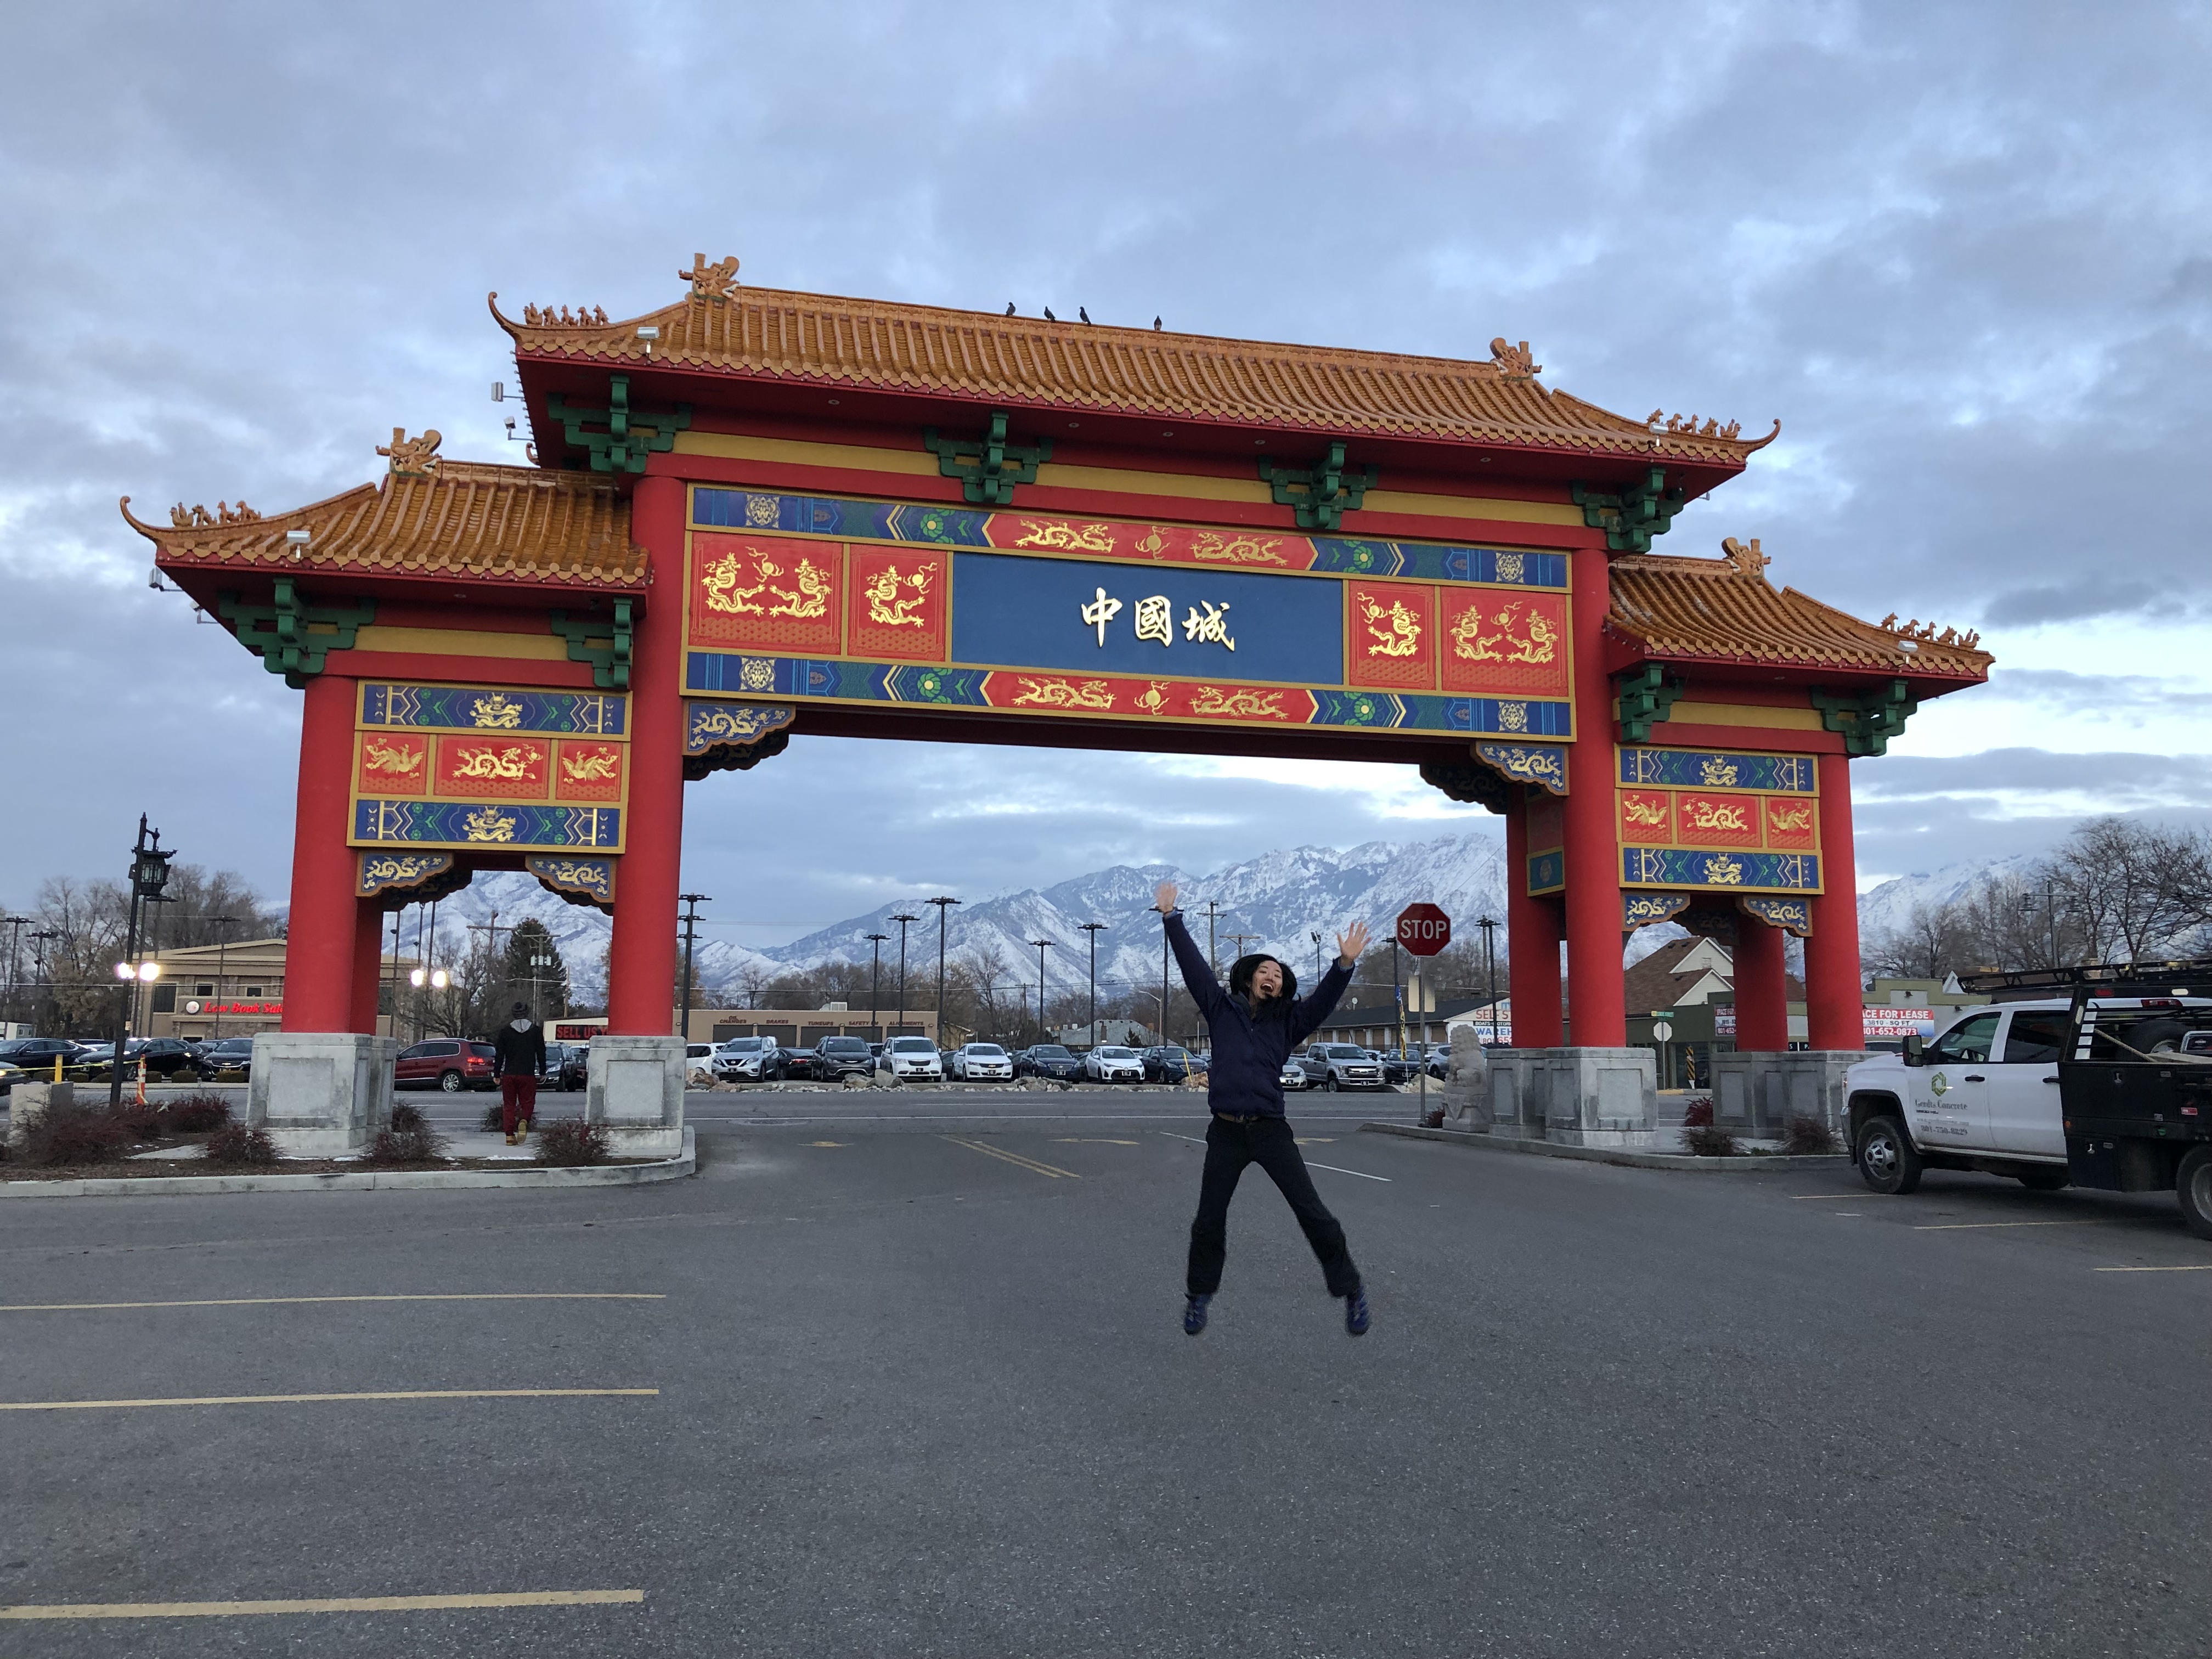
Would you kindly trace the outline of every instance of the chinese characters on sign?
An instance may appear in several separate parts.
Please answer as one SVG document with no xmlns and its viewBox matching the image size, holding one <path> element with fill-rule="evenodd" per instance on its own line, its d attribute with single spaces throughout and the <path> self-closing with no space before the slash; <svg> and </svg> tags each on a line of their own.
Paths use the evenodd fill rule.
<svg viewBox="0 0 2212 1659">
<path fill-rule="evenodd" d="M 1230 604 L 1200 601 L 1189 607 L 1182 625 L 1187 642 L 1220 644 L 1233 653 L 1237 644 L 1226 629 Z M 1140 642 L 1152 641 L 1168 648 L 1173 643 L 1172 603 L 1163 594 L 1139 599 L 1133 617 L 1136 639 Z M 1084 626 L 1095 629 L 1100 648 L 1105 647 L 1107 626 L 1124 610 L 1123 600 L 1109 596 L 1103 586 L 1098 586 L 1092 599 L 1079 605 L 1079 614 Z"/>
</svg>

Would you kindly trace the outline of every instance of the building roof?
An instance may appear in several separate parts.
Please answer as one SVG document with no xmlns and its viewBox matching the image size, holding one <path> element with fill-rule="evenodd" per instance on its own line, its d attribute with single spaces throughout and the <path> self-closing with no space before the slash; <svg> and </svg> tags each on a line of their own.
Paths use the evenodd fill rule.
<svg viewBox="0 0 2212 1659">
<path fill-rule="evenodd" d="M 659 366 L 741 379 L 947 395 L 1012 406 L 1068 409 L 1321 432 L 1429 438 L 1632 458 L 1661 465 L 1697 463 L 1735 468 L 1776 434 L 1749 440 L 1716 420 L 1627 418 L 1540 385 L 1526 345 L 1493 340 L 1492 358 L 1479 362 L 1262 342 L 1018 317 L 913 304 L 739 287 L 734 258 L 710 266 L 700 257 L 688 273 L 691 291 L 671 306 L 623 320 L 527 306 L 520 322 L 490 309 L 515 342 L 518 358 L 621 368 Z"/>
<path fill-rule="evenodd" d="M 1703 1003 L 1716 994 L 1733 996 L 1733 954 L 1717 941 L 1694 936 L 1668 942 L 1624 970 L 1624 1004 L 1632 1015 L 1652 1013 Z M 1794 975 L 1785 975 L 1787 1001 L 1802 1003 L 1806 994 L 1802 981 Z"/>
<path fill-rule="evenodd" d="M 1993 657 L 1978 647 L 1978 635 L 1912 622 L 1899 626 L 1893 614 L 1880 624 L 1869 624 L 1790 588 L 1774 589 L 1763 573 L 1768 562 L 1756 538 L 1745 544 L 1729 538 L 1720 560 L 1646 554 L 1618 557 L 1610 564 L 1611 628 L 1650 658 L 1836 670 L 1971 683 L 1986 679 Z"/>
<path fill-rule="evenodd" d="M 125 519 L 156 545 L 163 569 L 257 572 L 267 574 L 371 574 L 401 576 L 497 578 L 594 590 L 641 588 L 645 576 L 645 551 L 631 544 L 629 502 L 617 495 L 612 481 L 597 475 L 448 460 L 436 454 L 437 432 L 410 441 L 395 428 L 392 444 L 378 449 L 392 459 L 386 477 L 290 512 L 264 516 L 243 503 L 220 502 L 216 513 L 178 503 L 167 526 L 142 523 L 122 501 Z M 295 530 L 308 532 L 304 550 L 287 540 Z"/>
</svg>

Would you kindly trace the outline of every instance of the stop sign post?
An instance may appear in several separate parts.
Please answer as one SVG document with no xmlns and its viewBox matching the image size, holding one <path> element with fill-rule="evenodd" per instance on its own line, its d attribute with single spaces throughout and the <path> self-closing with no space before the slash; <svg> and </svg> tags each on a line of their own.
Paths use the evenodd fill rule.
<svg viewBox="0 0 2212 1659">
<path fill-rule="evenodd" d="M 1420 1101 L 1418 1121 L 1425 1126 L 1430 1122 L 1426 1098 L 1429 1030 L 1428 1014 L 1433 1010 L 1433 991 L 1423 985 L 1417 960 L 1435 956 L 1451 943 L 1451 925 L 1448 915 L 1433 903 L 1416 902 L 1409 905 L 1397 916 L 1395 936 L 1401 947 L 1417 958 L 1414 976 L 1413 998 L 1416 1010 L 1420 1015 L 1420 1049 L 1418 1069 Z"/>
</svg>

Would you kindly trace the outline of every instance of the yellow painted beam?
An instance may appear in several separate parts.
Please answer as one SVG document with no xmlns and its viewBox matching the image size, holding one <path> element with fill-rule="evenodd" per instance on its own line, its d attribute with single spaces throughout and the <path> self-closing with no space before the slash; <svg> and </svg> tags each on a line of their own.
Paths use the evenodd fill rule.
<svg viewBox="0 0 2212 1659">
<path fill-rule="evenodd" d="M 1794 708 L 1755 705 L 1680 701 L 1673 704 L 1668 719 L 1673 723 L 1771 729 L 1815 731 L 1824 729 L 1820 714 L 1810 708 Z M 1654 741 L 1667 722 L 1662 722 L 1654 726 Z"/>
<path fill-rule="evenodd" d="M 368 624 L 356 631 L 356 649 L 428 655 L 477 656 L 534 660 L 568 660 L 567 641 L 558 637 L 502 632 L 415 628 Z"/>
</svg>

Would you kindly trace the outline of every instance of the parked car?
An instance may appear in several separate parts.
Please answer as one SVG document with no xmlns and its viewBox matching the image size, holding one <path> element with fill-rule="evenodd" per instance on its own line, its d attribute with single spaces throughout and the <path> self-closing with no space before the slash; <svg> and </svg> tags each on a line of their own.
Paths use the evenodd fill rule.
<svg viewBox="0 0 2212 1659">
<path fill-rule="evenodd" d="M 1135 1049 L 1121 1046 L 1102 1045 L 1091 1049 L 1084 1057 L 1083 1073 L 1086 1079 L 1107 1083 L 1123 1082 L 1142 1083 L 1146 1075 L 1143 1056 Z"/>
<path fill-rule="evenodd" d="M 493 1066 L 496 1052 L 489 1043 L 443 1038 L 426 1040 L 401 1051 L 395 1061 L 395 1088 L 434 1086 L 447 1092 L 495 1087 Z"/>
<path fill-rule="evenodd" d="M 787 1075 L 795 1079 L 811 1079 L 815 1075 L 816 1049 L 785 1044 L 780 1050 Z"/>
<path fill-rule="evenodd" d="M 879 1065 L 894 1080 L 941 1081 L 944 1075 L 943 1063 L 936 1046 L 927 1039 L 911 1036 L 890 1039 Z"/>
<path fill-rule="evenodd" d="M 56 1059 L 59 1058 L 65 1068 L 79 1062 L 82 1045 L 69 1039 L 21 1038 L 0 1043 L 0 1061 L 20 1068 L 25 1074 L 23 1080 L 52 1079 Z"/>
<path fill-rule="evenodd" d="M 719 1045 L 708 1067 L 718 1079 L 730 1082 L 779 1080 L 787 1074 L 781 1048 L 770 1038 L 763 1036 L 732 1038 Z"/>
<path fill-rule="evenodd" d="M 1145 1078 L 1148 1081 L 1177 1084 L 1185 1081 L 1193 1072 L 1200 1069 L 1191 1054 L 1177 1047 L 1162 1046 L 1144 1049 L 1142 1054 Z"/>
<path fill-rule="evenodd" d="M 1082 1062 L 1063 1045 L 1039 1044 L 1022 1050 L 1013 1056 L 1014 1074 L 1018 1077 L 1040 1077 L 1070 1082 L 1084 1074 Z"/>
<path fill-rule="evenodd" d="M 812 1074 L 817 1081 L 837 1081 L 850 1074 L 872 1078 L 876 1064 L 864 1039 L 849 1036 L 823 1037 L 814 1052 Z"/>
<path fill-rule="evenodd" d="M 142 1061 L 149 1079 L 170 1080 L 185 1073 L 197 1079 L 199 1075 L 195 1052 L 181 1039 L 167 1037 L 131 1040 L 125 1048 L 123 1064 L 126 1078 L 134 1078 Z M 101 1044 L 96 1055 L 85 1055 L 76 1061 L 77 1074 L 85 1081 L 105 1081 L 109 1079 L 112 1060 L 113 1044 Z M 65 1075 L 70 1063 L 65 1061 Z"/>
<path fill-rule="evenodd" d="M 1333 1091 L 1346 1090 L 1382 1090 L 1386 1086 L 1380 1062 L 1370 1057 L 1365 1048 L 1347 1043 L 1315 1042 L 1297 1058 L 1306 1075 L 1309 1085 Z"/>
<path fill-rule="evenodd" d="M 574 1091 L 584 1089 L 587 1078 L 587 1048 L 585 1045 L 547 1044 L 545 1061 L 540 1074 L 541 1084 L 557 1091 Z"/>
<path fill-rule="evenodd" d="M 198 1056 L 198 1071 L 203 1080 L 215 1079 L 228 1073 L 235 1073 L 241 1078 L 250 1077 L 253 1039 L 250 1036 L 221 1038 L 203 1046 Z"/>
<path fill-rule="evenodd" d="M 953 1051 L 951 1070 L 951 1076 L 963 1080 L 1011 1079 L 1014 1074 L 1012 1059 L 1000 1044 L 974 1042 Z"/>
<path fill-rule="evenodd" d="M 1279 1084 L 1287 1092 L 1302 1091 L 1310 1085 L 1306 1072 L 1296 1055 L 1285 1060 L 1279 1077 Z"/>
</svg>

